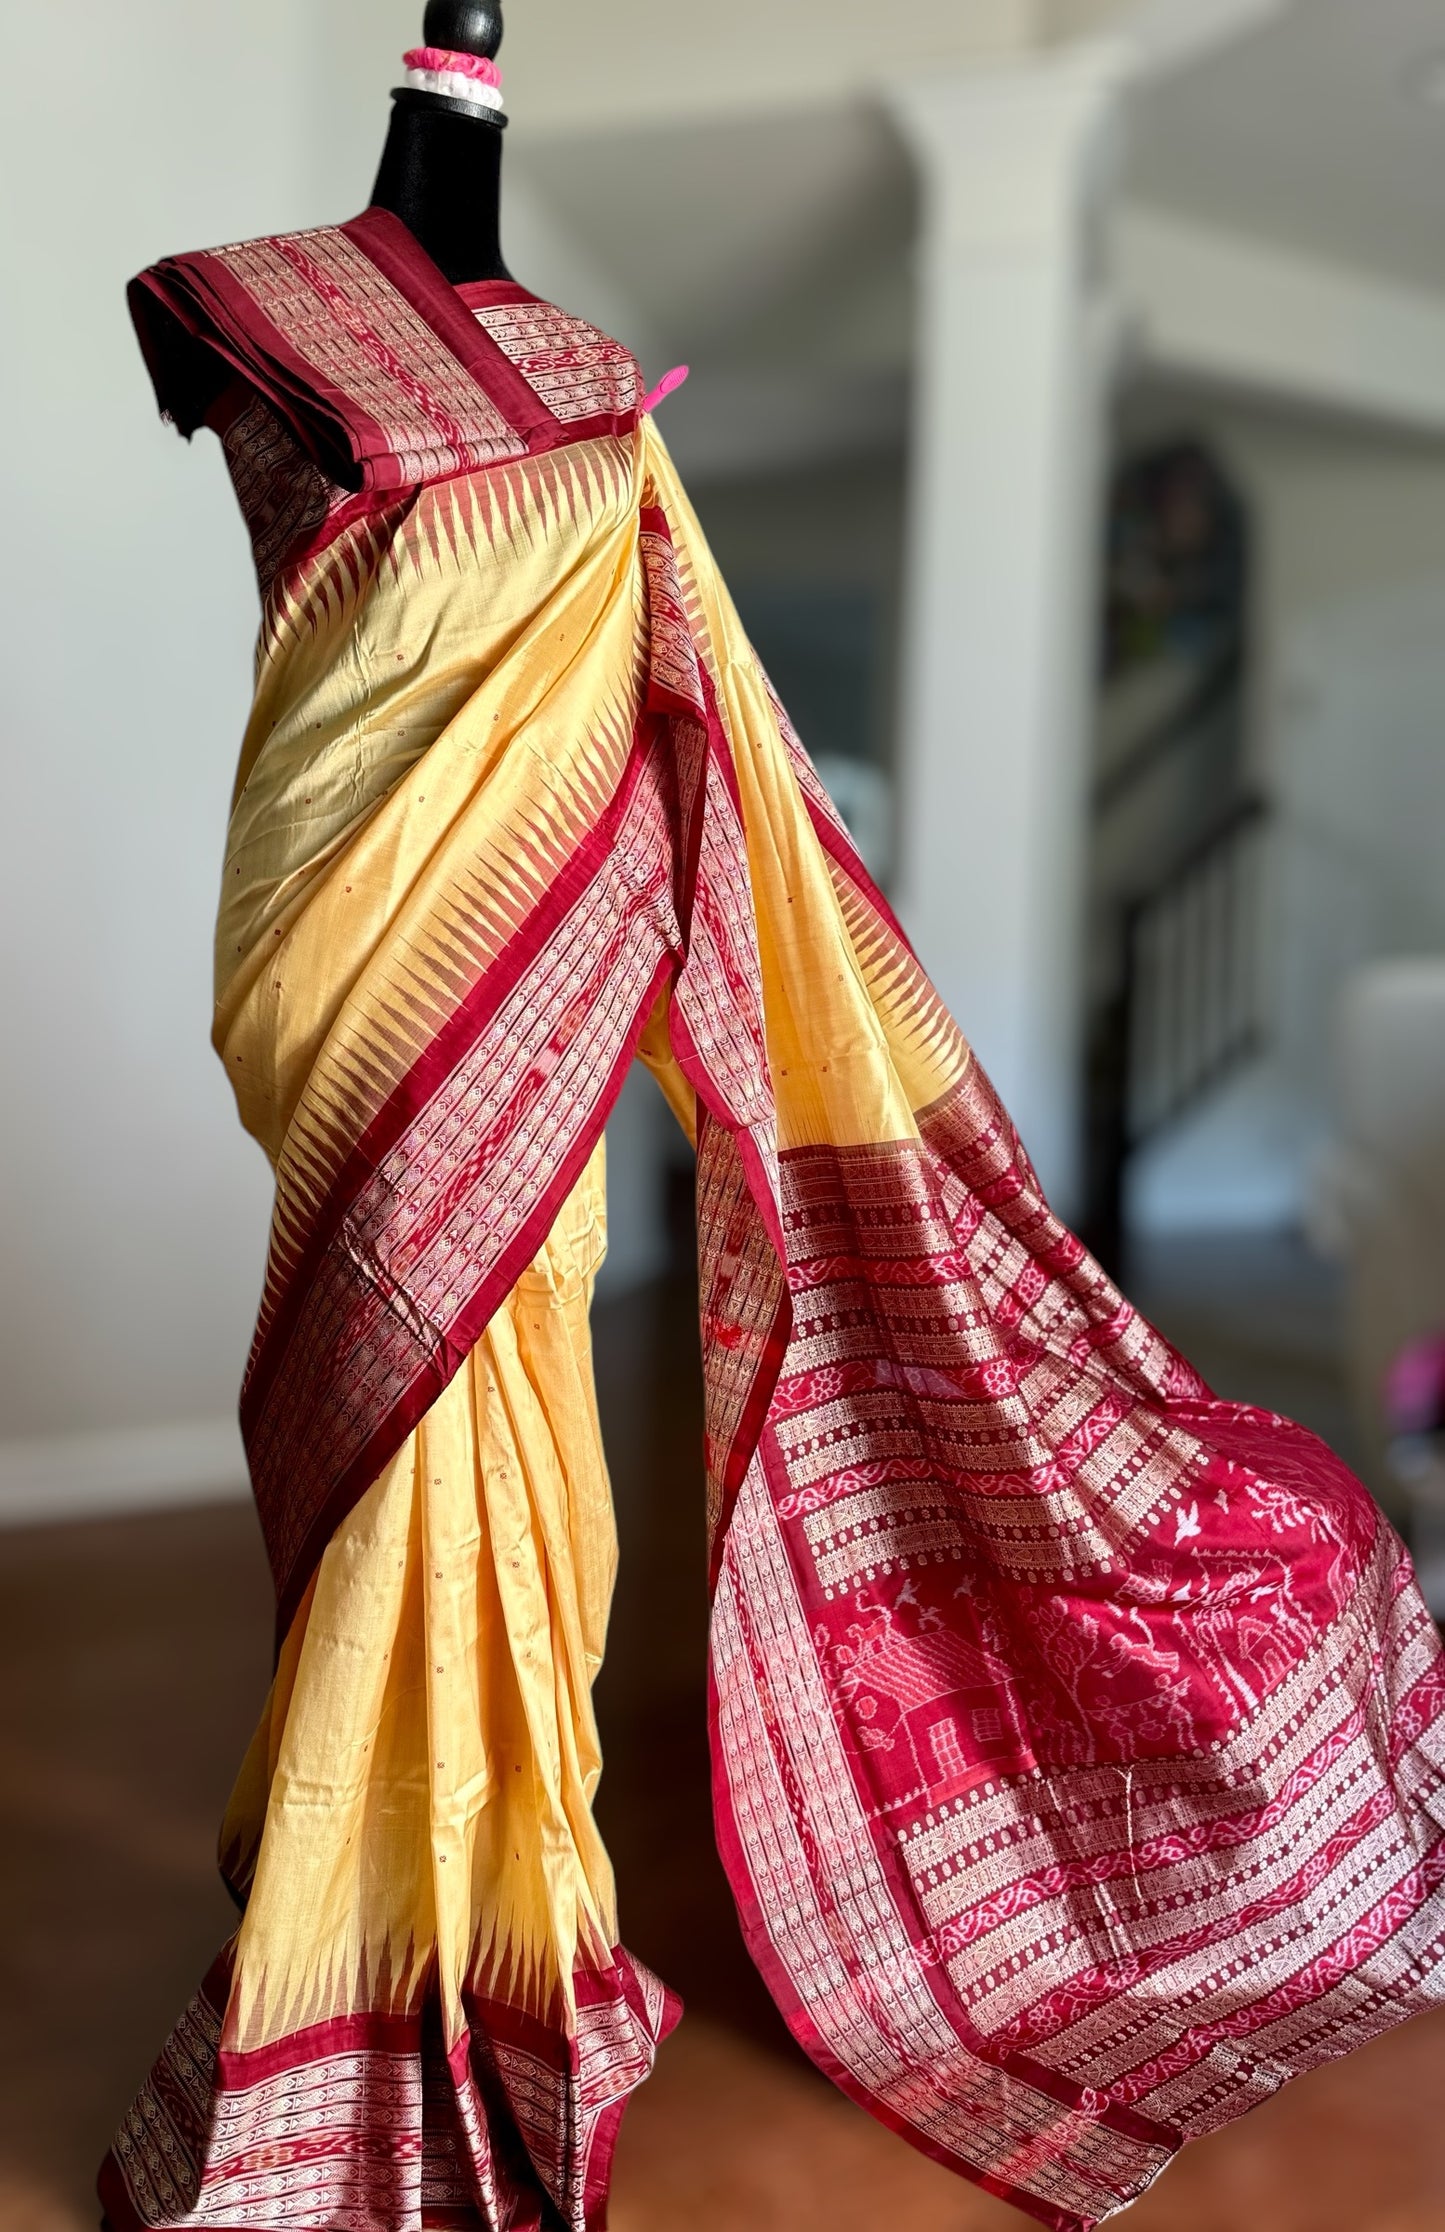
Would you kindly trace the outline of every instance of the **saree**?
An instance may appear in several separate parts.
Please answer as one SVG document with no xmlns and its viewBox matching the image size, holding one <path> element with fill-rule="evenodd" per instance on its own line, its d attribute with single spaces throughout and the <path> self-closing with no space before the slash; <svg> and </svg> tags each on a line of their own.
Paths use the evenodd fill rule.
<svg viewBox="0 0 1445 2232">
<path fill-rule="evenodd" d="M 602 2228 L 618 2120 L 679 2008 L 621 1944 L 613 1880 L 590 1813 L 601 1764 L 590 1691 L 602 1652 L 616 1550 L 592 1384 L 587 1307 L 606 1241 L 602 1130 L 631 1063 L 647 1064 L 694 1142 L 712 1592 L 710 1709 L 717 1833 L 749 1947 L 798 2041 L 843 2091 L 916 2146 L 1060 2232 L 1083 2232 L 1144 2192 L 1180 2146 L 1441 1996 L 1445 1942 L 1445 1664 L 1402 1546 L 1341 1462 L 1288 1420 L 1216 1399 L 1053 1216 L 1010 1120 L 862 865 L 740 626 L 623 347 L 511 282 L 453 288 L 394 217 L 373 209 L 350 224 L 170 260 L 135 282 L 132 308 L 163 407 L 183 431 L 218 429 L 253 538 L 263 603 L 254 712 L 242 747 L 218 919 L 216 1046 L 277 1181 L 266 1288 L 242 1397 L 243 1432 L 278 1597 L 278 1674 L 221 1837 L 242 1920 L 122 2124 L 100 2179 L 111 2227 Z"/>
</svg>

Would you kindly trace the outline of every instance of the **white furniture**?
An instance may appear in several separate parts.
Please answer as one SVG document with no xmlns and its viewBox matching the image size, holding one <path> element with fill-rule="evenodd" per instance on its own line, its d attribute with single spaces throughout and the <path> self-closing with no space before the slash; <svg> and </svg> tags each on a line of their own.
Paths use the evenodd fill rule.
<svg viewBox="0 0 1445 2232">
<path fill-rule="evenodd" d="M 1445 1328 L 1445 956 L 1378 962 L 1350 978 L 1341 1001 L 1338 1041 L 1340 1140 L 1320 1190 L 1319 1207 L 1329 1234 L 1342 1248 L 1349 1271 L 1349 1364 L 1373 1482 L 1388 1495 L 1392 1477 L 1383 1396 L 1384 1374 L 1407 1343 Z M 1406 1507 L 1422 1579 L 1433 1611 L 1445 1611 L 1445 1511 L 1395 1474 L 1396 1493 Z"/>
</svg>

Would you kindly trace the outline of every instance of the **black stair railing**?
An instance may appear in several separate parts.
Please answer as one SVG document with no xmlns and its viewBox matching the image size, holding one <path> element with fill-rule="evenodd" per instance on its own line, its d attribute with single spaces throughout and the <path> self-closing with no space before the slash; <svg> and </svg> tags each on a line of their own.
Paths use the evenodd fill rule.
<svg viewBox="0 0 1445 2232">
<path fill-rule="evenodd" d="M 1095 1011 L 1089 1042 L 1087 1239 L 1101 1263 L 1116 1276 L 1122 1268 L 1128 1166 L 1141 1147 L 1181 1117 L 1261 1048 L 1263 1034 L 1260 952 L 1263 849 L 1269 811 L 1261 797 L 1244 796 L 1171 862 L 1169 869 L 1120 910 L 1112 989 Z"/>
</svg>

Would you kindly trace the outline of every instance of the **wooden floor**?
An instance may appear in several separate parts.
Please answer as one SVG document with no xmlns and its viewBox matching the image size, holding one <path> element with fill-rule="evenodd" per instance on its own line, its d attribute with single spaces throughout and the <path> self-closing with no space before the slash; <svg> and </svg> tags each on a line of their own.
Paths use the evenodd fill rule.
<svg viewBox="0 0 1445 2232">
<path fill-rule="evenodd" d="M 90 2179 L 117 2115 L 232 1922 L 212 1862 L 216 1820 L 267 1681 L 270 1591 L 249 1512 L 228 1508 L 0 1537 L 0 2232 L 72 2232 L 95 2223 Z M 598 1368 L 624 1541 L 623 1575 L 600 1697 L 609 1762 L 599 1810 L 617 1862 L 627 1942 L 682 1990 L 691 2011 L 630 2114 L 619 2152 L 614 2232 L 1023 2232 L 1027 2221 L 932 2166 L 830 2091 L 795 2051 L 745 1957 L 710 1834 L 702 1698 L 705 1622 L 695 1345 L 686 1294 L 656 1293 L 599 1312 Z M 1139 2232 L 1445 2232 L 1445 2015 L 1412 2026 L 1294 2087 L 1231 2131 L 1188 2151 L 1127 2221 Z M 1240 1384 L 1227 1390 L 1269 1401 L 1271 1389 Z"/>
</svg>

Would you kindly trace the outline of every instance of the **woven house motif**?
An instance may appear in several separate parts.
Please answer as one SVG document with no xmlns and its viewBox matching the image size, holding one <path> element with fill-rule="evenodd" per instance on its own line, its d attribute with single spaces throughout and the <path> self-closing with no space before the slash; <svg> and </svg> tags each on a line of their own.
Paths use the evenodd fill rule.
<svg viewBox="0 0 1445 2232">
<path fill-rule="evenodd" d="M 1009 1666 L 987 1640 L 944 1625 L 943 1615 L 931 1607 L 906 1620 L 898 1609 L 912 1594 L 907 1587 L 894 1607 L 859 1599 L 860 1616 L 829 1655 L 834 1707 L 852 1747 L 869 1756 L 874 1769 L 885 1766 L 895 1795 L 925 1793 L 935 1806 L 994 1776 L 1019 1772 L 1034 1764 L 1022 1728 Z"/>
</svg>

